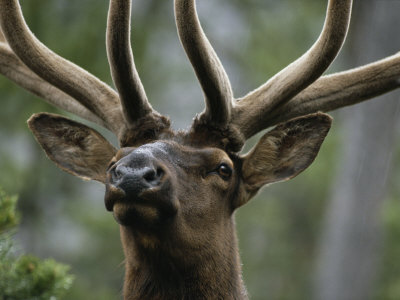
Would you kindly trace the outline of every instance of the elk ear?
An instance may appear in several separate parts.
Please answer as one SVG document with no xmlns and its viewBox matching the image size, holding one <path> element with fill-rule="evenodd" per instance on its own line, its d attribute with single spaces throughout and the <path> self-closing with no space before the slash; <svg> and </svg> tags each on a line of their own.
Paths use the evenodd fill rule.
<svg viewBox="0 0 400 300">
<path fill-rule="evenodd" d="M 307 168 L 314 160 L 331 126 L 332 119 L 329 115 L 321 113 L 317 113 L 297 118 L 281 124 L 265 134 L 248 154 L 243 157 L 242 174 L 245 189 L 251 198 L 263 185 L 291 179 Z"/>
<path fill-rule="evenodd" d="M 87 180 L 93 179 L 104 183 L 106 178 L 106 173 L 107 165 L 115 154 L 116 150 L 105 138 L 96 131 L 82 124 L 58 115 L 45 113 L 40 113 L 32 116 L 28 121 L 28 125 L 37 140 L 48 156 L 58 167 L 67 172 Z"/>
</svg>

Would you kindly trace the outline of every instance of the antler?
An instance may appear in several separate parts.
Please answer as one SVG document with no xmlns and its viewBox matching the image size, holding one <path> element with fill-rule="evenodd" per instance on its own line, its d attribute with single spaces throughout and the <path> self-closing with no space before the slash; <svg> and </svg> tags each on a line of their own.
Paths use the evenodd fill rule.
<svg viewBox="0 0 400 300">
<path fill-rule="evenodd" d="M 2 43 L 0 49 L 0 72 L 15 82 L 57 106 L 101 125 L 111 130 L 118 136 L 121 146 L 132 145 L 138 139 L 152 139 L 162 131 L 169 128 L 169 120 L 152 109 L 135 68 L 130 43 L 130 18 L 131 0 L 111 0 L 110 3 L 107 32 L 107 44 L 108 56 L 113 79 L 118 91 L 119 95 L 109 86 L 78 66 L 54 53 L 40 42 L 30 31 L 23 18 L 21 8 L 17 0 L 0 0 L 0 24 L 8 44 Z M 142 127 L 140 132 L 134 129 L 139 125 Z"/>
<path fill-rule="evenodd" d="M 230 82 L 226 73 L 220 61 L 204 33 L 201 27 L 196 11 L 195 0 L 175 0 L 175 13 L 178 32 L 181 42 L 194 68 L 196 74 L 199 80 L 205 95 L 206 109 L 199 118 L 211 125 L 221 128 L 225 127 L 231 118 L 233 95 Z"/>
<path fill-rule="evenodd" d="M 111 0 L 108 14 L 107 35 L 107 52 L 114 83 L 118 91 L 126 120 L 130 125 L 139 119 L 154 111 L 147 99 L 146 94 L 135 67 L 130 40 L 130 34 L 131 4 L 131 0 Z"/>
<path fill-rule="evenodd" d="M 122 106 L 125 120 L 128 126 L 129 130 L 120 136 L 120 142 L 121 146 L 128 146 L 140 141 L 145 140 L 153 139 L 162 132 L 169 129 L 170 125 L 169 119 L 161 115 L 153 109 L 147 99 L 146 94 L 135 67 L 130 41 L 131 0 L 110 0 L 107 29 L 107 52 L 111 71 L 114 83 L 117 88 Z M 134 129 L 140 126 L 140 132 Z"/>
<path fill-rule="evenodd" d="M 352 4 L 352 0 L 330 0 L 328 4 L 326 17 L 323 29 L 318 39 L 312 47 L 302 56 L 273 77 L 260 87 L 237 101 L 233 123 L 239 127 L 246 138 L 250 137 L 257 132 L 265 128 L 260 124 L 270 117 L 272 111 L 283 105 L 321 76 L 335 58 L 342 46 L 346 36 L 350 19 Z"/>
<path fill-rule="evenodd" d="M 220 61 L 205 35 L 197 16 L 195 0 L 175 0 L 175 11 L 178 34 L 202 87 L 205 96 L 206 108 L 192 126 L 205 125 L 214 130 L 222 130 L 227 137 L 232 132 L 239 133 L 240 137 L 235 142 L 238 146 L 246 139 L 263 129 L 291 118 L 319 111 L 327 111 L 366 100 L 400 86 L 400 53 L 363 67 L 319 78 L 336 56 L 342 45 L 347 33 L 352 5 L 352 0 L 329 0 L 326 18 L 323 29 L 317 41 L 304 55 L 277 74 L 259 88 L 240 99 L 234 100 L 229 79 Z M 110 87 L 81 68 L 59 56 L 47 48 L 33 36 L 23 18 L 20 6 L 17 0 L 0 0 L 0 24 L 6 39 L 0 35 L 0 72 L 15 82 L 54 105 L 99 124 L 111 130 L 119 137 L 121 145 L 130 145 L 136 139 L 150 139 L 169 127 L 169 121 L 154 110 L 148 101 L 143 87 L 135 68 L 130 42 L 130 22 L 131 0 L 111 0 L 108 19 L 107 36 L 107 51 L 112 75 L 118 94 Z M 134 131 L 137 124 L 141 124 L 141 132 Z"/>
<path fill-rule="evenodd" d="M 282 106 L 321 76 L 334 59 L 341 48 L 346 36 L 349 24 L 352 4 L 352 0 L 329 0 L 327 9 L 327 13 L 323 29 L 318 39 L 310 49 L 302 56 L 273 77 L 263 85 L 243 98 L 234 100 L 229 80 L 218 58 L 207 39 L 202 29 L 198 19 L 194 0 L 175 0 L 175 10 L 178 33 L 184 48 L 195 70 L 206 97 L 206 110 L 201 117 L 207 123 L 215 127 L 225 130 L 228 123 L 231 130 L 235 131 L 239 130 L 245 140 L 264 128 L 264 119 L 268 119 L 272 112 Z M 196 122 L 192 126 L 197 127 Z"/>
<path fill-rule="evenodd" d="M 117 95 L 114 90 L 86 71 L 76 65 L 54 53 L 41 43 L 30 31 L 23 18 L 21 8 L 17 0 L 0 0 L 0 22 L 2 30 L 10 47 L 13 51 L 24 64 L 37 75 L 49 83 L 78 101 L 82 105 L 102 120 L 118 135 L 121 125 L 120 113 L 118 107 L 119 100 Z"/>
<path fill-rule="evenodd" d="M 268 127 L 295 117 L 320 111 L 328 112 L 342 107 L 352 105 L 370 99 L 400 87 L 400 52 L 394 55 L 364 66 L 342 72 L 324 76 L 319 79 L 292 99 L 286 104 L 274 112 L 272 116 L 261 125 Z"/>
<path fill-rule="evenodd" d="M 101 119 L 71 97 L 53 86 L 39 77 L 23 64 L 20 59 L 16 56 L 5 42 L 0 42 L 0 73 L 2 74 L 22 87 L 45 100 L 49 103 L 57 107 L 70 112 L 76 115 L 100 125 L 111 130 L 113 129 Z M 4 41 L 4 40 L 0 34 L 0 41 Z"/>
</svg>

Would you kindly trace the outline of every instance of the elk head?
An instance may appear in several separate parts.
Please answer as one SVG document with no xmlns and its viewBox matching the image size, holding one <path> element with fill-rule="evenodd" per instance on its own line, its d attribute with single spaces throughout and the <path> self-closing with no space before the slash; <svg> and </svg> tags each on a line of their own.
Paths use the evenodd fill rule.
<svg viewBox="0 0 400 300">
<path fill-rule="evenodd" d="M 111 130 L 119 138 L 119 151 L 93 129 L 61 116 L 47 113 L 35 114 L 28 123 L 36 138 L 47 154 L 60 168 L 80 178 L 98 180 L 106 185 L 105 205 L 121 226 L 122 239 L 127 261 L 126 297 L 139 298 L 156 297 L 155 290 L 164 290 L 157 295 L 169 299 L 184 295 L 202 295 L 206 298 L 245 298 L 245 290 L 242 286 L 233 217 L 235 209 L 246 203 L 264 185 L 293 178 L 312 163 L 331 125 L 331 117 L 318 111 L 327 111 L 362 101 L 395 88 L 399 86 L 399 54 L 358 69 L 319 78 L 337 55 L 345 38 L 349 22 L 352 0 L 329 0 L 324 28 L 317 41 L 307 52 L 260 87 L 242 98 L 234 98 L 229 80 L 218 58 L 204 34 L 197 16 L 194 0 L 175 0 L 176 23 L 182 44 L 193 66 L 204 93 L 206 108 L 194 121 L 189 130 L 174 132 L 167 117 L 161 115 L 151 107 L 136 70 L 130 45 L 131 0 L 111 0 L 107 28 L 107 50 L 112 76 L 117 92 L 90 74 L 49 50 L 34 37 L 25 23 L 17 0 L 0 0 L 0 21 L 6 40 L 0 44 L 1 72 L 14 81 L 53 104 Z M 239 154 L 245 141 L 258 132 L 274 125 L 248 154 Z"/>
<path fill-rule="evenodd" d="M 157 299 L 162 291 L 163 299 L 173 299 L 186 295 L 202 295 L 206 300 L 214 297 L 228 299 L 234 295 L 246 295 L 240 277 L 240 269 L 233 216 L 235 209 L 246 203 L 263 185 L 292 178 L 309 166 L 314 159 L 331 125 L 331 117 L 321 113 L 316 113 L 280 124 L 263 136 L 253 150 L 242 156 L 228 148 L 221 147 L 222 136 L 214 141 L 206 139 L 207 133 L 196 133 L 196 127 L 190 133 L 175 133 L 166 129 L 152 139 L 117 150 L 98 133 L 88 127 L 56 115 L 46 114 L 36 114 L 28 122 L 31 129 L 49 157 L 61 168 L 83 178 L 98 180 L 106 184 L 105 204 L 121 227 L 122 240 L 127 261 L 127 271 L 125 289 L 125 295 L 136 295 L 137 299 Z M 141 272 L 134 271 L 137 265 L 151 270 L 152 293 L 140 294 L 136 292 L 149 283 L 139 281 Z M 184 278 L 188 269 L 192 278 Z M 203 286 L 193 288 L 195 281 Z M 165 282 L 166 278 L 173 278 L 172 282 Z M 163 278 L 157 283 L 156 276 Z M 200 291 L 201 289 L 208 290 L 206 294 Z M 164 261 L 157 260 L 161 255 Z M 210 258 L 214 263 L 208 265 Z"/>
</svg>

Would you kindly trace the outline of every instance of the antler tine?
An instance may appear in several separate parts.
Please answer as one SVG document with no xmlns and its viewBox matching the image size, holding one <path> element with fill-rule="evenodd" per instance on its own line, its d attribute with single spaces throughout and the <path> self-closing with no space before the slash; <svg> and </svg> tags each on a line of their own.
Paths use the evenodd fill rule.
<svg viewBox="0 0 400 300">
<path fill-rule="evenodd" d="M 243 98 L 238 100 L 235 110 L 234 123 L 243 129 L 243 133 L 247 139 L 259 131 L 259 127 L 258 122 L 265 122 L 261 119 L 268 118 L 272 111 L 278 107 L 284 104 L 309 85 L 321 76 L 335 58 L 342 46 L 348 31 L 352 5 L 352 0 L 329 0 L 328 4 L 326 17 L 323 29 L 319 37 L 312 47 L 303 55 L 269 80 L 263 85 Z"/>
<path fill-rule="evenodd" d="M 400 51 L 394 55 L 364 66 L 342 72 L 329 75 L 322 77 L 297 95 L 286 104 L 274 112 L 270 119 L 264 124 L 268 127 L 295 117 L 321 111 L 328 112 L 346 106 L 355 104 L 370 99 L 400 87 Z"/>
<path fill-rule="evenodd" d="M 0 42 L 0 73 L 20 86 L 57 107 L 70 112 L 85 119 L 93 122 L 111 130 L 112 128 L 102 120 L 74 99 L 60 90 L 48 83 L 38 76 L 23 64 L 20 60 L 12 51 L 6 43 Z M 0 34 L 0 41 L 4 40 Z"/>
<path fill-rule="evenodd" d="M 233 99 L 233 95 L 229 79 L 219 59 L 208 40 L 203 31 L 197 15 L 195 0 L 175 0 L 175 14 L 178 33 L 182 44 L 199 80 L 205 95 L 206 108 L 201 117 L 207 124 L 223 127 L 230 121 Z"/>
<path fill-rule="evenodd" d="M 17 0 L 0 0 L 0 19 L 1 27 L 9 45 L 14 52 L 24 64 L 40 77 L 75 99 L 106 123 L 113 129 L 112 131 L 118 135 L 121 127 L 121 121 L 118 108 L 119 104 L 118 96 L 114 90 L 86 71 L 76 65 L 54 53 L 41 43 L 30 31 L 23 18 L 21 8 Z"/>
<path fill-rule="evenodd" d="M 153 111 L 151 106 L 147 99 L 146 94 L 135 67 L 131 46 L 130 37 L 131 0 L 111 0 L 108 14 L 107 35 L 107 51 L 112 77 L 119 94 L 126 121 L 131 124 Z"/>
<path fill-rule="evenodd" d="M 6 43 L 6 40 L 3 33 L 1 29 L 1 26 L 0 28 L 0 42 L 2 43 Z"/>
</svg>

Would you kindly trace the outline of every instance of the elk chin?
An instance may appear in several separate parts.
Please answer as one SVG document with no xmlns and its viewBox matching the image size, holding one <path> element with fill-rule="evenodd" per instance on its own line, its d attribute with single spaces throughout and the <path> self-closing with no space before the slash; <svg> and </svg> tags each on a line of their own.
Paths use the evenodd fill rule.
<svg viewBox="0 0 400 300">
<path fill-rule="evenodd" d="M 128 227 L 133 227 L 146 228 L 148 229 L 156 227 L 161 221 L 161 216 L 157 208 L 151 206 L 139 204 L 127 203 L 123 203 L 119 202 L 119 203 L 114 204 L 113 211 L 113 215 L 115 219 L 120 225 Z"/>
<path fill-rule="evenodd" d="M 174 195 L 171 185 L 166 182 L 160 187 L 146 190 L 136 196 L 128 195 L 122 199 L 119 199 L 113 203 L 113 209 L 112 209 L 114 217 L 120 225 L 129 227 L 141 231 L 158 231 L 172 222 L 178 210 L 178 202 Z"/>
</svg>

